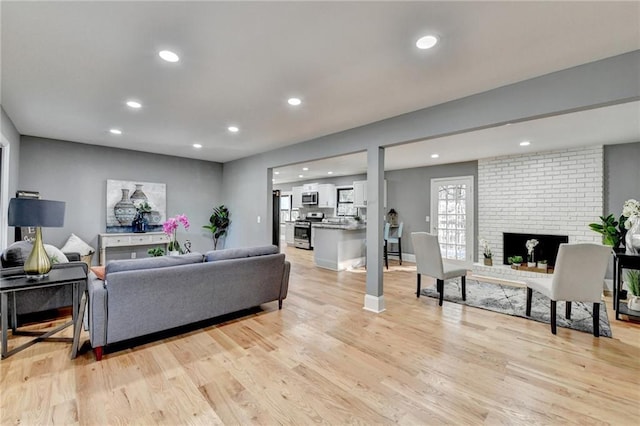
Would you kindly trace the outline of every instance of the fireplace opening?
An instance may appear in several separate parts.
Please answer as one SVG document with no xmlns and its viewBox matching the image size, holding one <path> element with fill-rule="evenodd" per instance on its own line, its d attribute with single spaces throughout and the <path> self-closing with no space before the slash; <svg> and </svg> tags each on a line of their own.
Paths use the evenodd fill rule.
<svg viewBox="0 0 640 426">
<path fill-rule="evenodd" d="M 517 255 L 522 256 L 525 262 L 527 261 L 527 255 L 526 240 L 535 239 L 540 243 L 534 248 L 534 261 L 547 260 L 550 267 L 554 267 L 560 243 L 568 243 L 568 236 L 564 235 L 525 234 L 521 233 L 503 233 L 503 264 L 508 265 L 508 258 Z"/>
</svg>

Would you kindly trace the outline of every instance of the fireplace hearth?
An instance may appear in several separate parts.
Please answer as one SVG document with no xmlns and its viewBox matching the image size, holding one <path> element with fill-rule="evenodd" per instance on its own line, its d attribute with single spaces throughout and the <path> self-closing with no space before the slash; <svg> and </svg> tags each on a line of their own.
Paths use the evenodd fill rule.
<svg viewBox="0 0 640 426">
<path fill-rule="evenodd" d="M 568 243 L 568 236 L 564 235 L 527 234 L 521 233 L 503 233 L 503 263 L 508 265 L 508 258 L 512 256 L 522 256 L 526 263 L 527 256 L 526 241 L 534 238 L 540 242 L 534 249 L 534 261 L 547 260 L 550 267 L 554 267 L 560 243 Z"/>
</svg>

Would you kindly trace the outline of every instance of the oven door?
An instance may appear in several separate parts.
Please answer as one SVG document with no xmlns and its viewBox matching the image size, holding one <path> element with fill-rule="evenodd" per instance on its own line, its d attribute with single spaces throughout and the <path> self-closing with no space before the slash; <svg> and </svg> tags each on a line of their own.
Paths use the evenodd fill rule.
<svg viewBox="0 0 640 426">
<path fill-rule="evenodd" d="M 298 248 L 310 249 L 311 229 L 310 225 L 303 225 L 295 224 L 294 227 L 294 246 Z"/>
</svg>

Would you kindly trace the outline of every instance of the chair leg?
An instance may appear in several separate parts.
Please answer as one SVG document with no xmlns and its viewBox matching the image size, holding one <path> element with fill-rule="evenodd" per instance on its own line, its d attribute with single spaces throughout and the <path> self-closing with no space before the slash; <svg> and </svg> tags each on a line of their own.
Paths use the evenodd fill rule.
<svg viewBox="0 0 640 426">
<path fill-rule="evenodd" d="M 385 239 L 384 248 L 384 258 L 386 269 L 389 269 L 388 262 L 388 244 L 386 240 Z"/>
<path fill-rule="evenodd" d="M 420 297 L 421 289 L 421 275 L 419 272 L 417 275 L 417 286 L 416 297 L 418 298 Z"/>
<path fill-rule="evenodd" d="M 398 238 L 398 242 L 399 260 L 399 264 L 402 265 L 402 253 L 401 242 L 401 238 Z"/>
<path fill-rule="evenodd" d="M 565 315 L 566 319 L 571 319 L 571 303 L 570 301 L 566 301 L 565 304 L 566 310 Z"/>
<path fill-rule="evenodd" d="M 439 306 L 442 306 L 443 302 L 444 285 L 444 281 L 442 280 L 437 280 L 437 286 L 439 293 Z"/>
<path fill-rule="evenodd" d="M 526 316 L 530 316 L 531 314 L 532 291 L 532 289 L 528 287 L 527 286 L 526 299 Z"/>
<path fill-rule="evenodd" d="M 463 275 L 461 278 L 462 296 L 462 300 L 465 301 L 466 301 L 466 276 Z"/>
<path fill-rule="evenodd" d="M 551 301 L 550 322 L 551 326 L 551 330 L 552 334 L 556 335 L 556 301 L 552 300 Z"/>
<path fill-rule="evenodd" d="M 600 307 L 600 303 L 596 302 L 595 302 L 593 306 L 593 333 L 595 337 L 599 337 L 600 333 L 599 332 L 599 325 Z"/>
</svg>

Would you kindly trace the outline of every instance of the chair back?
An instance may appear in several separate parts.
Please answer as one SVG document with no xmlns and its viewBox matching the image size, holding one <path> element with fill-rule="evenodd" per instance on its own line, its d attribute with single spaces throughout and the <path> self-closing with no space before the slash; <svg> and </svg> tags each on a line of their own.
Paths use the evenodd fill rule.
<svg viewBox="0 0 640 426">
<path fill-rule="evenodd" d="M 394 236 L 389 236 L 390 231 L 389 227 L 385 227 L 386 234 L 384 239 L 391 243 L 398 243 L 400 238 L 402 238 L 403 224 L 403 222 L 400 222 L 397 228 L 397 231 Z"/>
<path fill-rule="evenodd" d="M 590 243 L 568 244 L 564 243 L 560 245 L 552 280 L 551 296 L 552 300 L 592 302 L 599 302 L 602 296 L 604 281 L 611 253 L 611 247 Z"/>
<path fill-rule="evenodd" d="M 444 270 L 440 247 L 437 236 L 426 232 L 412 232 L 411 235 L 416 261 L 417 273 L 426 275 L 440 279 L 444 276 Z"/>
<path fill-rule="evenodd" d="M 390 225 L 390 223 L 389 222 L 385 222 L 384 225 L 384 229 L 383 236 L 385 241 L 387 241 L 389 237 Z"/>
</svg>

